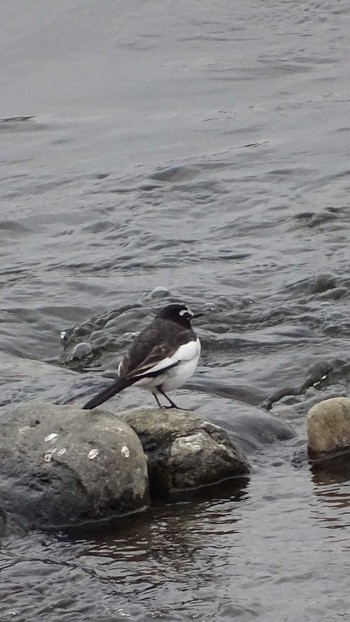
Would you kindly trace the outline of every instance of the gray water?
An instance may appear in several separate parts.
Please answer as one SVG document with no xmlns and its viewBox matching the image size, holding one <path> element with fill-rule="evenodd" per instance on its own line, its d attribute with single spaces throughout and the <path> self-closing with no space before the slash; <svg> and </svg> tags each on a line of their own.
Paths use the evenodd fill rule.
<svg viewBox="0 0 350 622">
<path fill-rule="evenodd" d="M 350 381 L 349 263 L 350 116 L 349 7 L 347 0 L 179 1 L 45 0 L 2 0 L 0 7 L 0 196 L 1 311 L 0 362 L 3 370 L 1 402 L 40 399 L 77 402 L 101 387 L 101 378 L 111 374 L 135 331 L 169 300 L 183 300 L 206 313 L 197 325 L 204 353 L 193 381 L 173 394 L 175 401 L 219 423 L 234 435 L 241 415 L 269 403 L 273 414 L 293 425 L 299 437 L 290 442 L 268 445 L 248 457 L 254 468 L 245 488 L 232 495 L 155 508 L 111 532 L 73 540 L 64 535 L 34 534 L 5 538 L 0 551 L 0 619 L 24 622 L 159 620 L 318 622 L 345 619 L 350 605 L 348 582 L 350 475 L 343 471 L 313 473 L 307 464 L 297 469 L 292 460 L 295 450 L 305 442 L 305 417 L 309 406 L 326 397 L 348 394 Z M 112 409 L 128 408 L 152 399 L 130 388 L 109 404 Z M 81 360 L 71 360 L 77 343 L 90 343 L 90 354 Z M 50 363 L 34 374 L 31 361 Z"/>
</svg>

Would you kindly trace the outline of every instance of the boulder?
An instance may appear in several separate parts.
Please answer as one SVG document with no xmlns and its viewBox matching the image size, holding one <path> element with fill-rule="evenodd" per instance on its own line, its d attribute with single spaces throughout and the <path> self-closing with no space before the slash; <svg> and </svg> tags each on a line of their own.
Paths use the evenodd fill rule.
<svg viewBox="0 0 350 622">
<path fill-rule="evenodd" d="M 139 439 L 127 423 L 106 412 L 87 411 L 69 406 L 60 406 L 49 403 L 28 402 L 19 406 L 2 408 L 0 419 L 0 490 L 1 506 L 5 512 L 18 517 L 29 527 L 42 528 L 64 528 L 117 519 L 120 515 L 142 509 L 148 502 L 148 487 L 147 462 Z"/>
<path fill-rule="evenodd" d="M 274 444 L 274 443 L 287 441 L 297 436 L 295 431 L 288 423 L 277 417 L 272 415 L 264 410 L 248 404 L 230 402 L 227 406 L 221 401 L 223 416 L 220 412 L 213 414 L 213 422 L 225 429 L 228 433 L 232 441 L 248 454 L 261 450 L 264 446 Z M 210 403 L 206 408 L 210 420 Z"/>
<path fill-rule="evenodd" d="M 338 397 L 322 401 L 312 407 L 308 412 L 307 419 L 308 450 L 310 458 L 314 459 L 329 457 L 336 454 L 343 453 L 350 449 L 350 398 Z"/>
<path fill-rule="evenodd" d="M 141 409 L 118 413 L 133 429 L 140 438 L 143 448 L 148 457 L 149 475 L 151 496 L 155 499 L 181 498 L 188 490 L 193 491 L 229 480 L 232 486 L 233 478 L 247 474 L 249 470 L 249 466 L 245 457 L 230 439 L 227 433 L 221 428 L 214 424 L 204 420 L 191 412 L 173 409 Z"/>
</svg>

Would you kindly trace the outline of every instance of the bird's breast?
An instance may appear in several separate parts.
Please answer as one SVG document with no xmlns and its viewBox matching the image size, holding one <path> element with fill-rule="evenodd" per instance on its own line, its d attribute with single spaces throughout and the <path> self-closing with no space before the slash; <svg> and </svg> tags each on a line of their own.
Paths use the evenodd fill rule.
<svg viewBox="0 0 350 622">
<path fill-rule="evenodd" d="M 157 379 L 162 388 L 165 392 L 173 390 L 183 385 L 193 374 L 197 366 L 199 357 L 200 356 L 201 346 L 198 338 L 194 341 L 181 345 L 177 352 L 178 365 L 167 371 L 161 379 Z"/>
</svg>

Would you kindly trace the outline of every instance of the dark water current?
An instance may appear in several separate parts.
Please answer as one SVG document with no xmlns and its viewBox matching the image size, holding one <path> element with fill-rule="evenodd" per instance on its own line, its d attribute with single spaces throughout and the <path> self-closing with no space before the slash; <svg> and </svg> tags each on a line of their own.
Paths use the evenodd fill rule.
<svg viewBox="0 0 350 622">
<path fill-rule="evenodd" d="M 347 619 L 350 604 L 349 581 L 350 476 L 342 471 L 313 473 L 307 465 L 296 469 L 291 460 L 295 449 L 305 441 L 305 415 L 310 406 L 324 397 L 348 394 L 350 381 L 350 206 L 350 73 L 349 52 L 350 6 L 347 0 L 148 1 L 134 0 L 63 0 L 59 2 L 3 0 L 0 5 L 0 206 L 0 361 L 2 372 L 1 402 L 39 399 L 78 401 L 101 386 L 101 370 L 108 377 L 135 330 L 168 300 L 181 299 L 207 312 L 197 325 L 204 351 L 198 371 L 189 385 L 173 394 L 177 401 L 235 432 L 235 417 L 262 405 L 293 425 L 299 436 L 291 442 L 271 445 L 249 457 L 254 469 L 244 488 L 229 498 L 208 499 L 156 508 L 112 533 L 79 539 L 35 533 L 3 540 L 0 553 L 0 622 L 159 620 L 318 622 Z M 111 404 L 117 409 L 139 405 L 146 396 L 130 388 Z M 60 344 L 60 332 L 66 330 L 66 341 Z"/>
</svg>

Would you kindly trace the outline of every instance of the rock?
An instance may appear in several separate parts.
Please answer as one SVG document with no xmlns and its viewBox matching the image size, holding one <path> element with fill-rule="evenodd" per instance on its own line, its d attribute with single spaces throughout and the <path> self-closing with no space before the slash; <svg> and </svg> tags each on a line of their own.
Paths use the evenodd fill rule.
<svg viewBox="0 0 350 622">
<path fill-rule="evenodd" d="M 154 499 L 165 498 L 178 498 L 187 491 L 194 490 L 249 473 L 249 466 L 245 458 L 229 438 L 226 432 L 219 427 L 202 419 L 191 412 L 172 409 L 137 409 L 119 414 L 135 431 L 140 439 L 144 450 L 148 457 L 149 475 L 151 495 Z"/>
<path fill-rule="evenodd" d="M 231 399 L 230 409 L 232 412 L 229 417 L 225 411 L 225 417 L 215 416 L 214 422 L 225 429 L 232 441 L 240 447 L 245 452 L 249 454 L 261 450 L 264 446 L 279 442 L 283 442 L 296 437 L 296 433 L 290 425 L 281 419 L 272 415 L 264 410 L 251 405 L 240 402 L 233 405 Z"/>
<path fill-rule="evenodd" d="M 139 439 L 127 424 L 109 413 L 88 411 L 68 406 L 59 406 L 48 403 L 29 402 L 16 407 L 1 408 L 0 422 L 0 496 L 2 508 L 25 521 L 27 526 L 38 528 L 58 528 L 73 527 L 88 523 L 112 520 L 125 513 L 143 508 L 148 502 L 147 462 Z"/>
<path fill-rule="evenodd" d="M 312 407 L 309 411 L 307 417 L 308 452 L 311 458 L 318 458 L 327 457 L 333 454 L 345 451 L 350 448 L 350 398 L 339 397 L 325 400 L 320 402 Z"/>
</svg>

